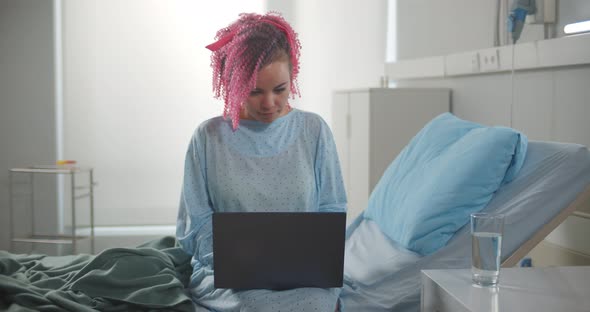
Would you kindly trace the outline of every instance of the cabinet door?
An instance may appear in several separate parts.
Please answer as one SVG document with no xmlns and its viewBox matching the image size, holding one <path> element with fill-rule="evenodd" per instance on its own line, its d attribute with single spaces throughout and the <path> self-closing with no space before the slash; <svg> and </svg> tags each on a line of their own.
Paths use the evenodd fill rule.
<svg viewBox="0 0 590 312">
<path fill-rule="evenodd" d="M 369 195 L 369 142 L 369 115 L 370 111 L 369 92 L 351 92 L 349 97 L 350 103 L 350 120 L 349 129 L 350 133 L 349 162 L 349 169 L 348 206 L 348 217 L 351 221 L 367 207 Z"/>
<path fill-rule="evenodd" d="M 372 89 L 371 96 L 370 137 L 371 152 L 369 161 L 370 167 L 369 190 L 372 191 L 389 165 L 417 133 L 431 120 L 440 114 L 450 110 L 450 91 L 446 89 Z"/>
<path fill-rule="evenodd" d="M 339 92 L 334 93 L 332 109 L 332 130 L 336 146 L 341 168 L 346 191 L 348 196 L 349 184 L 349 145 L 350 136 L 349 129 L 349 98 L 348 93 Z"/>
</svg>

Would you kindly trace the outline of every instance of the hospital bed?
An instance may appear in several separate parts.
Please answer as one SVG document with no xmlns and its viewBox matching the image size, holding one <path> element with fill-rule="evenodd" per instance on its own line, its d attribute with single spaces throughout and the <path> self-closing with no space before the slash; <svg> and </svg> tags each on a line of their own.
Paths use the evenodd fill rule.
<svg viewBox="0 0 590 312">
<path fill-rule="evenodd" d="M 502 256 L 502 267 L 513 267 L 574 211 L 590 204 L 590 153 L 586 147 L 580 145 L 549 142 L 529 142 L 526 160 L 517 177 L 511 182 L 499 188 L 490 202 L 482 211 L 491 211 L 505 214 Z M 445 247 L 428 256 L 421 256 L 406 249 L 384 235 L 377 224 L 361 214 L 347 229 L 345 272 L 345 284 L 341 298 L 346 311 L 419 311 L 421 285 L 420 270 L 435 269 L 471 268 L 471 245 L 470 228 L 467 224 L 454 234 Z"/>
<path fill-rule="evenodd" d="M 81 255 L 54 257 L 39 255 L 16 255 L 0 250 L 0 309 L 24 307 L 34 309 L 84 311 L 115 309 L 121 310 L 158 309 L 189 311 L 195 309 L 185 290 L 190 274 L 190 258 L 178 246 L 171 236 L 134 248 L 113 248 L 96 255 Z M 588 204 L 590 197 L 590 152 L 582 145 L 548 142 L 528 142 L 525 162 L 512 182 L 501 185 L 483 210 L 506 214 L 506 222 L 503 241 L 502 262 L 503 267 L 513 266 L 576 209 Z M 345 258 L 345 283 L 341 295 L 343 311 L 418 311 L 421 291 L 420 269 L 436 269 L 469 268 L 471 264 L 471 240 L 468 225 L 460 227 L 442 248 L 430 254 L 422 255 L 389 238 L 378 223 L 367 217 L 366 210 L 347 227 Z"/>
</svg>

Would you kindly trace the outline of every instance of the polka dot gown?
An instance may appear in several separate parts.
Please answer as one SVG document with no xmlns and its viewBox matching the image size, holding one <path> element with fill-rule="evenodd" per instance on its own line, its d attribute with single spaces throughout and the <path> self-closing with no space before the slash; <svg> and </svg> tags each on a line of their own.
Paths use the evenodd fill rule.
<svg viewBox="0 0 590 312">
<path fill-rule="evenodd" d="M 216 117 L 201 124 L 192 137 L 186 156 L 184 178 L 177 222 L 177 237 L 184 250 L 193 256 L 192 262 L 193 272 L 189 289 L 198 311 L 299 311 L 334 311 L 340 289 L 303 288 L 284 291 L 256 290 L 237 291 L 213 288 L 213 263 L 211 217 L 213 211 L 226 212 L 289 212 L 306 211 L 343 212 L 346 208 L 346 197 L 335 145 L 329 128 L 323 119 L 315 114 L 294 109 L 290 113 L 277 119 L 270 124 L 251 120 L 240 120 L 240 125 L 236 132 L 232 130 L 231 121 Z"/>
</svg>

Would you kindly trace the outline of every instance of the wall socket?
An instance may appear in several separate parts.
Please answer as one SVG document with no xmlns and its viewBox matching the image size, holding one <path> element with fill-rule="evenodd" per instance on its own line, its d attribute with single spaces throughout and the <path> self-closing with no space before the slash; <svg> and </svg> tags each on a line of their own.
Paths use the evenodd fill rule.
<svg viewBox="0 0 590 312">
<path fill-rule="evenodd" d="M 479 57 L 480 69 L 482 72 L 495 71 L 500 71 L 500 56 L 499 49 L 489 49 L 485 50 L 479 52 Z"/>
<path fill-rule="evenodd" d="M 472 73 L 476 73 L 480 71 L 480 58 L 479 53 L 476 53 L 471 56 L 471 63 Z"/>
</svg>

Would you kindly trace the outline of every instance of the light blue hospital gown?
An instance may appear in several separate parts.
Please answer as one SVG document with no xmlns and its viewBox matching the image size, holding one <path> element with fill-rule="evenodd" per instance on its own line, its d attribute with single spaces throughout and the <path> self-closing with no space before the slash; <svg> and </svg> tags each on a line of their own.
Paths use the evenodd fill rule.
<svg viewBox="0 0 590 312">
<path fill-rule="evenodd" d="M 277 119 L 270 124 L 251 120 L 241 120 L 237 131 L 232 131 L 231 121 L 218 117 L 206 121 L 198 127 L 191 140 L 186 157 L 184 178 L 177 222 L 177 237 L 183 249 L 192 256 L 193 272 L 190 285 L 191 296 L 197 304 L 214 311 L 334 311 L 341 289 L 302 288 L 283 291 L 258 290 L 236 291 L 225 289 L 214 289 L 213 282 L 212 226 L 211 219 L 213 211 L 228 212 L 259 212 L 270 211 L 291 212 L 302 211 L 343 212 L 346 208 L 346 197 L 335 145 L 330 129 L 322 118 L 315 114 L 294 109 L 286 115 Z"/>
</svg>

